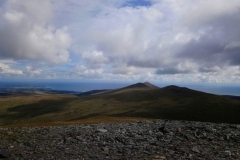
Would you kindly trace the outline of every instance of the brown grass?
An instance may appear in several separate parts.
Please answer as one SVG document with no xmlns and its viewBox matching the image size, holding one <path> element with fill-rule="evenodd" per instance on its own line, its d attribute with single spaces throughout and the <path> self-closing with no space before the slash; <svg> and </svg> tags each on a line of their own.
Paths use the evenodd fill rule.
<svg viewBox="0 0 240 160">
<path fill-rule="evenodd" d="M 79 97 L 71 95 L 45 94 L 35 94 L 27 96 L 18 95 L 0 98 L 0 126 L 23 126 L 56 125 L 81 124 L 118 122 L 133 121 L 143 119 L 169 119 L 182 120 L 205 121 L 223 123 L 240 123 L 240 101 L 228 99 L 218 96 L 190 90 L 185 88 L 180 88 L 172 86 L 167 88 L 151 90 L 152 89 L 143 90 L 133 89 L 121 90 L 121 93 L 109 93 L 101 94 L 79 98 Z"/>
<path fill-rule="evenodd" d="M 4 128 L 7 127 L 27 127 L 44 126 L 58 126 L 69 125 L 86 124 L 92 124 L 109 123 L 114 123 L 127 122 L 131 122 L 143 120 L 155 120 L 151 118 L 143 118 L 125 117 L 96 117 L 98 118 L 94 117 L 93 118 L 89 118 L 75 121 L 70 121 L 62 122 L 62 121 L 46 123 L 38 123 L 20 124 L 10 125 L 0 126 Z"/>
</svg>

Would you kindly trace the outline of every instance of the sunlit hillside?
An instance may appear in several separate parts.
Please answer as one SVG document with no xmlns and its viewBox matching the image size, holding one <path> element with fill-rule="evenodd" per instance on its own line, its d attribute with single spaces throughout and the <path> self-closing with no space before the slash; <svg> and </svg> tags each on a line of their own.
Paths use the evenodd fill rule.
<svg viewBox="0 0 240 160">
<path fill-rule="evenodd" d="M 0 97 L 0 125 L 18 125 L 22 124 L 35 125 L 59 124 L 78 123 L 93 123 L 102 122 L 131 120 L 147 118 L 154 119 L 172 119 L 181 120 L 204 121 L 217 122 L 240 123 L 240 101 L 206 93 L 175 86 L 170 86 L 162 88 L 155 87 L 147 83 L 137 83 L 137 84 L 114 90 L 109 90 L 91 94 L 84 96 L 79 96 L 67 94 L 51 94 L 41 93 L 25 94 L 14 94 Z"/>
</svg>

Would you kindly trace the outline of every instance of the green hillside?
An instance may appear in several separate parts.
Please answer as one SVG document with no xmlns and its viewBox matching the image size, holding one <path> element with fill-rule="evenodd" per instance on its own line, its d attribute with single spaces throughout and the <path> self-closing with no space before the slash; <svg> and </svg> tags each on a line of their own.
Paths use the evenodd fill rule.
<svg viewBox="0 0 240 160">
<path fill-rule="evenodd" d="M 154 118 L 201 121 L 233 123 L 240 123 L 240 101 L 202 92 L 192 90 L 185 88 L 174 86 L 170 86 L 162 88 L 155 87 L 148 83 L 139 83 L 123 88 L 90 95 L 83 97 L 79 97 L 72 95 L 46 94 L 36 94 L 25 96 L 18 95 L 10 96 L 5 96 L 0 98 L 0 125 L 34 124 L 34 125 L 55 123 L 59 124 L 68 123 L 82 123 L 88 121 L 97 122 L 114 120 L 114 121 L 130 119 Z"/>
</svg>

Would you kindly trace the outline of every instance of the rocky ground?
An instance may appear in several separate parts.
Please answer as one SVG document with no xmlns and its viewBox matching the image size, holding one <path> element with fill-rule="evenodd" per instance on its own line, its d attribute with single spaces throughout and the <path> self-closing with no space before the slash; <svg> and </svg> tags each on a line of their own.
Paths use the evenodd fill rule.
<svg viewBox="0 0 240 160">
<path fill-rule="evenodd" d="M 157 120 L 152 121 L 142 121 L 123 123 L 94 124 L 86 125 L 55 126 L 49 127 L 0 128 L 0 158 L 13 159 L 100 159 L 146 159 L 153 159 L 157 160 L 172 159 L 217 159 L 240 159 L 240 125 L 226 124 L 218 124 L 197 122 L 181 121 Z"/>
</svg>

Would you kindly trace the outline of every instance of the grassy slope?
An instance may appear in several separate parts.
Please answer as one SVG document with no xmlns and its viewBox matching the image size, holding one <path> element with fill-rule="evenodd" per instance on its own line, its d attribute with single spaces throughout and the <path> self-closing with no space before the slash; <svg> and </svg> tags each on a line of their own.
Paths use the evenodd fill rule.
<svg viewBox="0 0 240 160">
<path fill-rule="evenodd" d="M 27 95 L 17 95 L 5 97 L 0 98 L 0 124 L 3 125 L 14 124 L 29 123 L 54 121 L 58 119 L 55 115 L 59 114 L 59 113 L 63 112 L 68 103 L 74 99 L 75 98 L 70 95 L 58 95 L 38 94 Z"/>
<path fill-rule="evenodd" d="M 127 88 L 123 90 L 90 96 L 80 98 L 72 95 L 59 95 L 55 94 L 47 95 L 46 94 L 38 95 L 24 96 L 18 95 L 0 98 L 0 125 L 21 124 L 36 124 L 51 123 L 60 124 L 68 122 L 70 123 L 75 122 L 87 122 L 107 121 L 123 119 L 127 120 L 139 118 L 157 118 L 172 119 L 187 120 L 206 121 L 217 122 L 240 123 L 240 101 L 233 100 L 218 96 L 195 91 L 183 88 L 171 86 L 160 89 L 136 88 Z"/>
<path fill-rule="evenodd" d="M 107 95 L 100 97 L 95 97 L 95 99 L 101 99 L 115 101 L 115 103 L 121 103 L 123 108 L 129 112 L 125 112 L 125 116 L 135 116 L 157 118 L 174 119 L 193 120 L 202 121 L 221 122 L 236 123 L 240 123 L 240 105 L 239 101 L 228 99 L 218 96 L 201 92 L 190 90 L 185 88 L 181 88 L 173 86 L 161 89 L 153 90 L 135 90 L 119 94 L 113 94 Z M 119 114 L 119 116 L 123 116 L 123 114 Z"/>
</svg>

